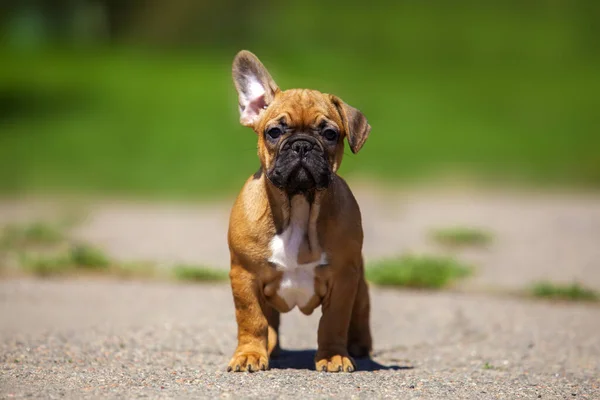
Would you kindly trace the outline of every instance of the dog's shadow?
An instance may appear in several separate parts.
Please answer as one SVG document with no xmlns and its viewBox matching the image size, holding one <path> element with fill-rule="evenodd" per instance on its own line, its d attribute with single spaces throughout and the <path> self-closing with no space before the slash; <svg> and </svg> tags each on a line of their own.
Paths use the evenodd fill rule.
<svg viewBox="0 0 600 400">
<path fill-rule="evenodd" d="M 315 350 L 284 350 L 282 349 L 276 357 L 272 357 L 270 361 L 270 369 L 302 369 L 315 370 L 315 364 L 314 359 L 316 352 Z M 363 358 L 356 358 L 354 359 L 357 365 L 357 371 L 368 371 L 391 370 L 407 370 L 415 368 L 411 366 L 392 365 L 386 366 L 379 363 L 368 357 Z"/>
</svg>

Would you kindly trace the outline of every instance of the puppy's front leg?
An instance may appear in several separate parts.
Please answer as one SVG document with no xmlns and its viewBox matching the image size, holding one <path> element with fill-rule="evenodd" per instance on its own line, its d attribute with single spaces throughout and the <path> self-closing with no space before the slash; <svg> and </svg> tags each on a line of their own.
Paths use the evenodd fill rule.
<svg viewBox="0 0 600 400">
<path fill-rule="evenodd" d="M 259 286 L 254 275 L 240 265 L 232 264 L 230 275 L 236 313 L 236 317 L 238 328 L 238 346 L 226 370 L 235 372 L 246 371 L 251 372 L 268 369 L 267 343 L 268 333 L 268 322 L 263 309 L 262 299 Z"/>
<path fill-rule="evenodd" d="M 322 305 L 322 316 L 319 323 L 318 334 L 318 349 L 315 357 L 316 371 L 339 372 L 353 372 L 356 367 L 347 350 L 348 331 L 355 297 L 358 285 L 358 275 L 353 271 L 341 271 L 331 281 L 330 291 L 326 296 Z"/>
</svg>

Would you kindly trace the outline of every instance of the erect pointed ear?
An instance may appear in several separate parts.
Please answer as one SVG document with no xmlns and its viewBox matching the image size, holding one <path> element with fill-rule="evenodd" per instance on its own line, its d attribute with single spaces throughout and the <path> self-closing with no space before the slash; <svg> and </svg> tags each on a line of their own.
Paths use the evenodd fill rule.
<svg viewBox="0 0 600 400">
<path fill-rule="evenodd" d="M 348 105 L 336 96 L 330 95 L 332 102 L 337 109 L 341 117 L 347 137 L 348 142 L 352 152 L 356 153 L 360 150 L 367 139 L 371 130 L 371 127 L 366 118 L 359 110 Z"/>
<path fill-rule="evenodd" d="M 252 126 L 258 121 L 261 114 L 268 105 L 273 101 L 275 94 L 280 90 L 267 70 L 256 56 L 252 53 L 243 49 L 236 56 L 233 62 L 232 73 L 234 82 L 239 98 L 240 120 L 241 124 L 247 126 Z"/>
</svg>

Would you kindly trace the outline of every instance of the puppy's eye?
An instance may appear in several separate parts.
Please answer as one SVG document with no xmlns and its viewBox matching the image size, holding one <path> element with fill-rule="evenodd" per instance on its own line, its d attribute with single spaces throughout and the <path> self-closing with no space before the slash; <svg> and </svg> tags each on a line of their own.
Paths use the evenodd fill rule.
<svg viewBox="0 0 600 400">
<path fill-rule="evenodd" d="M 323 136 L 326 140 L 331 141 L 336 141 L 338 137 L 338 133 L 335 130 L 331 129 L 325 129 L 322 133 Z"/>
<path fill-rule="evenodd" d="M 283 132 L 281 128 L 277 127 L 271 127 L 273 128 L 269 128 L 266 132 L 266 135 L 272 139 L 277 139 Z"/>
</svg>

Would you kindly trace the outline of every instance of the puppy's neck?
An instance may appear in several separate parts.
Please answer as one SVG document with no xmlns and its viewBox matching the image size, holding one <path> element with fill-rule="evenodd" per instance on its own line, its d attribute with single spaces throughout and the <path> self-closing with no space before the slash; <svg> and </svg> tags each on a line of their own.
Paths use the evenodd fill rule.
<svg viewBox="0 0 600 400">
<path fill-rule="evenodd" d="M 291 196 L 277 188 L 265 179 L 267 194 L 268 194 L 270 211 L 276 228 L 276 234 L 281 234 L 291 227 L 291 229 L 298 229 L 304 232 L 304 237 L 300 246 L 298 254 L 298 263 L 303 264 L 316 261 L 320 259 L 322 254 L 321 246 L 319 242 L 317 225 L 321 207 L 321 203 L 326 191 L 316 191 L 312 194 L 296 194 Z"/>
</svg>

